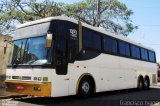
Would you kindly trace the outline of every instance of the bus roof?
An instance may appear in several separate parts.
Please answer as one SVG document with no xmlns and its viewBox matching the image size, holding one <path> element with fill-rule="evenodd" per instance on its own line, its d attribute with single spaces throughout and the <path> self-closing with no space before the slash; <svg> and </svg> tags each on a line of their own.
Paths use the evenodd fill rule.
<svg viewBox="0 0 160 106">
<path fill-rule="evenodd" d="M 85 27 L 93 30 L 107 35 L 121 40 L 127 42 L 141 47 L 144 48 L 155 51 L 151 48 L 149 47 L 147 47 L 139 43 L 135 43 L 137 42 L 131 40 L 127 37 L 122 35 L 119 35 L 108 30 L 104 28 L 99 27 L 95 27 L 82 22 L 81 21 L 82 25 L 83 26 Z M 17 26 L 16 29 L 18 29 L 29 26 L 42 23 L 49 22 L 53 20 L 62 20 L 67 21 L 78 24 L 78 21 L 76 19 L 70 18 L 66 16 L 56 16 L 54 17 L 50 17 L 37 20 L 28 22 L 25 23 Z"/>
</svg>

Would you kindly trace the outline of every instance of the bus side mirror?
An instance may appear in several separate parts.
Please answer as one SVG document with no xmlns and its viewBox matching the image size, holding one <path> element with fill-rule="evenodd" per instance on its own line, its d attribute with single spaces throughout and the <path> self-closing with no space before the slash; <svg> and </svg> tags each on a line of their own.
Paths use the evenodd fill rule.
<svg viewBox="0 0 160 106">
<path fill-rule="evenodd" d="M 46 48 L 51 48 L 52 40 L 52 34 L 47 34 L 46 41 Z"/>
</svg>

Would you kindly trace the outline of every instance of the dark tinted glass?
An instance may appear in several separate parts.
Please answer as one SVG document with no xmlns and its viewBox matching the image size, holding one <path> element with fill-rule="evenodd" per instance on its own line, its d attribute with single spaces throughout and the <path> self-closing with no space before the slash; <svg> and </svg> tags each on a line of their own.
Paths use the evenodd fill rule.
<svg viewBox="0 0 160 106">
<path fill-rule="evenodd" d="M 148 54 L 146 49 L 142 49 L 141 47 L 141 56 L 143 60 L 148 60 Z"/>
<path fill-rule="evenodd" d="M 69 58 L 70 56 L 70 61 L 73 61 L 78 53 L 78 40 L 74 39 L 71 39 L 70 42 L 70 52 L 69 56 L 70 54 Z"/>
<path fill-rule="evenodd" d="M 117 53 L 117 41 L 114 39 L 108 37 L 104 37 L 103 42 L 104 40 L 104 50 L 108 52 L 115 53 Z"/>
<path fill-rule="evenodd" d="M 149 61 L 154 62 L 155 62 L 155 53 L 151 51 L 149 51 Z"/>
<path fill-rule="evenodd" d="M 139 47 L 132 45 L 131 46 L 131 51 L 132 57 L 136 58 L 140 58 L 140 52 Z"/>
<path fill-rule="evenodd" d="M 94 32 L 91 30 L 85 28 L 83 32 L 83 43 L 84 47 L 93 49 L 100 50 L 101 48 L 101 37 L 98 33 Z"/>
<path fill-rule="evenodd" d="M 119 51 L 121 55 L 130 56 L 130 51 L 129 44 L 121 41 L 119 41 Z"/>
</svg>

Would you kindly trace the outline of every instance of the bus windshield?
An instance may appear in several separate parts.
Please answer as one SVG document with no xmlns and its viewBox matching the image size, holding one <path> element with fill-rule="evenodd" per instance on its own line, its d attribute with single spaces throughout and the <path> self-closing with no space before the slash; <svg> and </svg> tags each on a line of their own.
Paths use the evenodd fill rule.
<svg viewBox="0 0 160 106">
<path fill-rule="evenodd" d="M 14 46 L 13 45 L 13 50 L 10 56 L 10 60 L 9 65 L 39 65 L 50 64 L 51 62 L 50 52 L 51 52 L 50 48 L 46 48 L 45 46 L 46 42 L 46 36 L 39 36 L 37 37 L 28 38 L 17 40 L 16 40 L 13 42 Z"/>
</svg>

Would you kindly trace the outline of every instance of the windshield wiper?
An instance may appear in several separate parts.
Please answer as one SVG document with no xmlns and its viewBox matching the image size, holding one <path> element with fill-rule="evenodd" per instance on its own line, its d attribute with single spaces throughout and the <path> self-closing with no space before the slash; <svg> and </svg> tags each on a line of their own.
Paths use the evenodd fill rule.
<svg viewBox="0 0 160 106">
<path fill-rule="evenodd" d="M 12 62 L 12 67 L 17 67 L 18 63 L 17 65 L 17 57 L 20 50 L 18 50 L 15 57 Z M 15 64 L 16 61 L 16 66 Z"/>
<path fill-rule="evenodd" d="M 24 54 L 23 60 L 26 56 L 26 54 L 30 53 L 28 52 L 29 48 L 29 44 L 30 43 L 26 44 L 27 45 L 26 48 L 26 52 Z M 28 64 L 32 69 L 33 67 L 32 63 L 34 62 L 29 62 Z M 26 59 L 27 59 L 27 58 L 26 57 Z"/>
<path fill-rule="evenodd" d="M 26 52 L 28 52 L 29 42 L 27 45 L 28 40 L 29 39 L 27 39 L 25 44 L 23 57 L 22 58 L 22 64 L 24 61 L 24 57 L 25 59 Z"/>
</svg>

